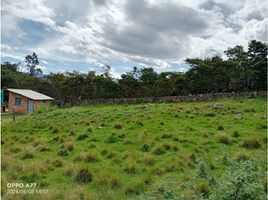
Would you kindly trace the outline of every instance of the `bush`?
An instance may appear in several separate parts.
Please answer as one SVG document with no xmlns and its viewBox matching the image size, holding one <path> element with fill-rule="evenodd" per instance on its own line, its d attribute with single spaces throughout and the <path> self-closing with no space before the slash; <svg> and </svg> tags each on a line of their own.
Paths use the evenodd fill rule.
<svg viewBox="0 0 268 200">
<path fill-rule="evenodd" d="M 52 133 L 59 133 L 59 129 L 57 128 L 53 128 L 52 131 Z"/>
<path fill-rule="evenodd" d="M 113 189 L 114 189 L 120 185 L 120 180 L 119 182 L 118 176 L 117 178 L 114 174 L 107 172 L 103 172 L 100 176 L 96 178 L 97 180 L 96 179 L 97 184 L 101 186 L 101 187 L 105 186 L 110 188 Z"/>
<path fill-rule="evenodd" d="M 136 121 L 136 124 L 140 126 L 143 126 L 144 125 L 143 122 L 139 121 Z"/>
<path fill-rule="evenodd" d="M 124 171 L 130 174 L 134 174 L 138 171 L 137 170 L 136 166 L 135 161 L 131 160 L 127 160 L 129 161 L 126 161 L 124 168 Z"/>
<path fill-rule="evenodd" d="M 234 131 L 232 135 L 232 136 L 236 138 L 240 136 L 239 132 L 238 131 Z"/>
<path fill-rule="evenodd" d="M 93 162 L 98 162 L 99 160 L 98 156 L 96 152 L 89 152 L 91 153 L 87 152 L 82 152 L 74 158 L 74 161 L 78 161 Z"/>
<path fill-rule="evenodd" d="M 87 134 L 80 134 L 77 138 L 77 140 L 83 140 L 89 137 L 88 136 Z"/>
<path fill-rule="evenodd" d="M 124 126 L 120 124 L 116 124 L 115 123 L 114 128 L 118 129 L 122 129 L 123 127 Z"/>
<path fill-rule="evenodd" d="M 157 145 L 159 146 L 155 146 L 152 151 L 154 153 L 152 154 L 159 155 L 164 154 L 165 153 L 165 149 L 161 146 Z"/>
<path fill-rule="evenodd" d="M 22 156 L 21 158 L 24 159 L 30 159 L 34 158 L 34 154 L 31 152 L 25 152 Z"/>
<path fill-rule="evenodd" d="M 226 144 L 227 145 L 231 143 L 230 137 L 226 134 L 220 134 L 218 137 L 219 142 L 223 144 Z"/>
<path fill-rule="evenodd" d="M 149 152 L 151 148 L 150 145 L 146 144 L 143 144 L 141 150 L 144 152 Z"/>
<path fill-rule="evenodd" d="M 249 161 L 244 161 L 233 164 L 221 178 L 215 189 L 209 197 L 210 200 L 227 200 L 231 199 L 244 200 L 259 200 L 266 199 L 266 195 L 264 191 L 265 191 L 263 185 L 259 181 L 262 175 L 260 170 L 252 161 L 248 160 Z"/>
<path fill-rule="evenodd" d="M 85 168 L 83 168 L 79 170 L 76 175 L 75 180 L 77 182 L 80 184 L 84 184 L 88 183 L 92 181 L 92 173 L 90 172 L 91 171 Z"/>
<path fill-rule="evenodd" d="M 239 161 L 245 160 L 249 160 L 250 156 L 244 152 L 240 152 L 236 153 L 236 159 Z"/>
<path fill-rule="evenodd" d="M 63 147 L 60 148 L 67 149 L 69 151 L 73 151 L 74 147 L 74 146 L 73 142 L 69 142 L 67 143 L 61 146 Z"/>
<path fill-rule="evenodd" d="M 91 133 L 92 132 L 92 128 L 89 127 L 85 130 L 87 130 L 87 132 Z"/>
<path fill-rule="evenodd" d="M 144 163 L 148 166 L 153 166 L 155 162 L 155 160 L 150 156 L 144 156 Z"/>
<path fill-rule="evenodd" d="M 106 143 L 115 143 L 119 140 L 118 139 L 116 136 L 112 135 L 108 136 L 108 138 L 106 139 Z"/>
<path fill-rule="evenodd" d="M 68 155 L 68 151 L 66 149 L 62 149 L 58 151 L 58 156 L 67 156 Z"/>
<path fill-rule="evenodd" d="M 53 161 L 54 166 L 57 167 L 62 167 L 63 165 L 63 161 L 59 159 L 57 159 Z"/>
<path fill-rule="evenodd" d="M 250 149 L 257 149 L 261 147 L 261 143 L 256 139 L 252 138 L 253 139 L 247 139 L 243 142 L 242 146 L 245 148 Z"/>
<path fill-rule="evenodd" d="M 196 191 L 199 193 L 201 193 L 202 196 L 206 198 L 210 195 L 209 194 L 210 191 L 208 182 L 205 180 L 200 180 L 202 181 L 198 181 L 195 186 Z"/>
<path fill-rule="evenodd" d="M 172 138 L 172 134 L 170 133 L 166 133 L 162 135 L 161 138 L 163 139 L 167 139 Z"/>
<path fill-rule="evenodd" d="M 209 117 L 214 117 L 217 116 L 213 113 L 205 113 L 204 116 Z"/>
<path fill-rule="evenodd" d="M 142 194 L 140 193 L 144 191 L 144 183 L 140 182 L 136 182 L 138 183 L 131 183 L 126 186 L 125 190 L 125 194 L 130 195 L 137 195 Z"/>
</svg>

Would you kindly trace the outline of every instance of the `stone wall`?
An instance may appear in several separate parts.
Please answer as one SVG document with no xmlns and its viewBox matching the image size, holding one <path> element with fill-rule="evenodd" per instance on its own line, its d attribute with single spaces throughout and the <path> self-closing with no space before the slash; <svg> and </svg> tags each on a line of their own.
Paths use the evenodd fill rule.
<svg viewBox="0 0 268 200">
<path fill-rule="evenodd" d="M 185 102 L 202 101 L 206 101 L 213 100 L 219 98 L 226 97 L 226 98 L 247 97 L 267 96 L 267 91 L 256 91 L 256 92 L 230 93 L 218 93 L 202 94 L 183 96 L 177 96 L 159 97 L 153 98 L 155 97 L 137 98 L 128 98 L 108 99 L 95 99 L 84 100 L 80 102 L 80 105 L 97 104 L 113 104 L 124 103 L 128 104 L 135 103 L 142 103 L 163 102 Z"/>
</svg>

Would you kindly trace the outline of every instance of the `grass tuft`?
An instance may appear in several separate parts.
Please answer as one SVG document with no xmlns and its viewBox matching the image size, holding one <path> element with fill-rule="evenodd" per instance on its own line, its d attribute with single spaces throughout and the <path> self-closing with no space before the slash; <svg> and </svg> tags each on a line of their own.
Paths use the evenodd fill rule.
<svg viewBox="0 0 268 200">
<path fill-rule="evenodd" d="M 243 141 L 242 146 L 247 149 L 257 149 L 261 148 L 261 144 L 257 139 L 251 138 L 252 139 L 247 139 Z"/>
<path fill-rule="evenodd" d="M 80 184 L 85 184 L 91 182 L 93 177 L 92 174 L 92 173 L 89 169 L 85 168 L 83 168 L 79 170 L 78 171 L 75 177 L 75 181 L 79 183 Z"/>
</svg>

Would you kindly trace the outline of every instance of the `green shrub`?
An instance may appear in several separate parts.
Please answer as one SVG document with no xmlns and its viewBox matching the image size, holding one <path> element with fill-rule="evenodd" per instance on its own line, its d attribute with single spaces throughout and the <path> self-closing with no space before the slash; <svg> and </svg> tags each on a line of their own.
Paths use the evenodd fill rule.
<svg viewBox="0 0 268 200">
<path fill-rule="evenodd" d="M 85 184 L 91 182 L 93 177 L 92 178 L 92 174 L 91 171 L 85 168 L 81 168 L 83 169 L 80 169 L 77 173 L 75 177 L 75 181 L 79 183 L 80 184 Z"/>
<path fill-rule="evenodd" d="M 140 182 L 136 182 L 132 183 L 127 184 L 126 188 L 125 186 L 125 194 L 128 195 L 137 195 L 141 194 L 144 190 L 145 188 L 143 187 L 145 187 L 144 183 Z"/>
<path fill-rule="evenodd" d="M 205 113 L 204 116 L 209 117 L 214 117 L 217 116 L 213 113 Z"/>
<path fill-rule="evenodd" d="M 209 197 L 209 200 L 227 200 L 231 199 L 242 200 L 259 200 L 266 199 L 266 195 L 264 191 L 265 191 L 263 186 L 259 180 L 263 174 L 261 172 L 259 168 L 252 161 L 248 160 L 246 161 L 242 161 L 234 164 L 230 166 L 227 170 L 225 174 L 223 174 L 218 182 L 217 186 Z"/>
<path fill-rule="evenodd" d="M 34 158 L 34 154 L 31 152 L 26 152 L 22 155 L 21 159 L 33 159 Z"/>
<path fill-rule="evenodd" d="M 200 180 L 202 181 L 198 181 L 195 186 L 195 188 L 197 192 L 197 193 L 201 193 L 202 196 L 206 198 L 209 196 L 210 189 L 209 186 L 208 182 L 205 180 Z"/>
<path fill-rule="evenodd" d="M 137 171 L 137 169 L 135 161 L 131 160 L 127 160 L 124 166 L 124 171 L 130 174 L 135 174 Z"/>
<path fill-rule="evenodd" d="M 144 125 L 143 122 L 139 121 L 136 121 L 136 124 L 140 126 L 143 126 Z"/>
<path fill-rule="evenodd" d="M 247 160 L 251 159 L 250 158 L 250 157 L 247 153 L 243 152 L 237 152 L 235 156 L 238 161 Z"/>
<path fill-rule="evenodd" d="M 113 174 L 109 172 L 103 172 L 100 176 L 96 177 L 96 182 L 101 188 L 104 187 L 109 187 L 110 189 L 114 189 L 118 187 L 120 185 L 120 181 L 118 177 Z"/>
<path fill-rule="evenodd" d="M 53 128 L 52 131 L 52 133 L 59 133 L 59 129 L 57 128 Z"/>
<path fill-rule="evenodd" d="M 56 167 L 62 167 L 63 165 L 63 161 L 59 159 L 57 159 L 53 161 L 53 165 Z"/>
<path fill-rule="evenodd" d="M 261 148 L 261 144 L 257 139 L 251 138 L 253 139 L 248 139 L 244 140 L 243 144 L 241 145 L 245 148 L 250 149 L 256 149 Z"/>
<path fill-rule="evenodd" d="M 149 152 L 151 148 L 150 145 L 146 144 L 143 144 L 141 150 L 144 152 Z"/>
<path fill-rule="evenodd" d="M 236 138 L 240 136 L 239 132 L 238 131 L 234 131 L 232 135 L 232 136 Z"/>
<path fill-rule="evenodd" d="M 164 154 L 165 153 L 165 149 L 161 146 L 157 145 L 159 146 L 155 146 L 152 151 L 154 153 L 152 154 L 159 155 Z"/>
<path fill-rule="evenodd" d="M 114 128 L 118 129 L 122 129 L 123 127 L 123 125 L 121 124 L 116 124 L 115 123 Z"/>
<path fill-rule="evenodd" d="M 99 160 L 98 156 L 96 152 L 81 152 L 81 153 L 77 155 L 74 159 L 74 161 L 78 161 L 93 162 L 98 162 Z"/>
<path fill-rule="evenodd" d="M 146 155 L 148 156 L 144 156 L 144 163 L 148 166 L 153 166 L 155 162 L 154 158 L 150 156 Z"/>
<path fill-rule="evenodd" d="M 220 134 L 218 137 L 219 142 L 223 144 L 226 144 L 227 145 L 231 143 L 230 137 L 226 134 Z"/>
<path fill-rule="evenodd" d="M 161 138 L 163 139 L 167 139 L 172 138 L 172 134 L 170 133 L 166 133 L 162 135 Z"/>
<path fill-rule="evenodd" d="M 62 149 L 58 151 L 58 156 L 67 156 L 68 155 L 68 151 L 66 149 Z"/>
<path fill-rule="evenodd" d="M 74 146 L 73 142 L 69 142 L 61 146 L 62 149 L 67 149 L 69 151 L 73 151 L 74 150 Z"/>
<path fill-rule="evenodd" d="M 219 128 L 216 128 L 220 131 L 225 129 L 224 128 L 221 124 L 220 126 L 217 127 Z"/>
<path fill-rule="evenodd" d="M 77 138 L 77 140 L 84 140 L 89 137 L 88 136 L 87 134 L 80 134 Z"/>
<path fill-rule="evenodd" d="M 106 139 L 106 143 L 115 143 L 119 140 L 118 139 L 116 136 L 112 135 L 108 136 L 108 138 Z"/>
</svg>

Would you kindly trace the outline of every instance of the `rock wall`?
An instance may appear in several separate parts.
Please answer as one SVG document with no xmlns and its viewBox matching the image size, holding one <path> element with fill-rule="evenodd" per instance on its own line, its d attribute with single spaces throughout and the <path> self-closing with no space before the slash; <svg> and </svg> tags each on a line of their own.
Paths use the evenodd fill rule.
<svg viewBox="0 0 268 200">
<path fill-rule="evenodd" d="M 218 93 L 202 94 L 183 96 L 176 96 L 160 97 L 156 97 L 136 98 L 128 98 L 108 99 L 92 99 L 84 100 L 80 102 L 80 105 L 97 104 L 115 104 L 124 103 L 128 104 L 137 103 L 142 103 L 163 102 L 187 102 L 202 101 L 206 101 L 213 100 L 219 98 L 226 97 L 226 98 L 247 97 L 267 96 L 267 91 L 256 91 L 256 92 L 230 93 Z"/>
</svg>

